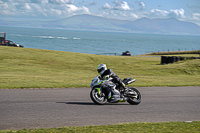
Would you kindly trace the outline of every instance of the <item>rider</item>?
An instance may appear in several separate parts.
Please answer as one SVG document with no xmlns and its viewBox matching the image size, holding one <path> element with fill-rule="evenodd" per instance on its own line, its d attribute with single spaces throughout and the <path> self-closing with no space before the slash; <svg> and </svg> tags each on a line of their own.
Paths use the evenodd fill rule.
<svg viewBox="0 0 200 133">
<path fill-rule="evenodd" d="M 105 80 L 103 81 L 105 82 L 101 83 L 101 85 L 103 88 L 107 88 L 108 90 L 108 92 L 109 94 L 112 94 L 110 93 L 109 92 L 113 91 L 112 92 L 115 94 L 111 97 L 115 97 L 119 98 L 120 97 L 120 93 L 119 91 L 114 88 L 116 88 L 116 84 L 114 83 L 117 83 L 122 86 L 122 87 L 126 89 L 125 85 L 122 81 L 111 69 L 107 69 L 106 65 L 104 64 L 100 64 L 97 68 L 97 70 L 101 77 L 101 79 Z M 108 78 L 112 78 L 111 82 L 110 80 L 106 80 L 108 79 L 110 79 Z M 111 95 L 110 95 L 108 97 L 110 100 L 111 96 Z"/>
</svg>

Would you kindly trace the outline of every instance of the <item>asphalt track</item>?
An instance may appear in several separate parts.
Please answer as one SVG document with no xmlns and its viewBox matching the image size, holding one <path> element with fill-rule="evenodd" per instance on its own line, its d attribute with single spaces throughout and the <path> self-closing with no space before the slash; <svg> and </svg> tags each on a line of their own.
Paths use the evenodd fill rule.
<svg viewBox="0 0 200 133">
<path fill-rule="evenodd" d="M 75 126 L 98 125 L 104 125 L 121 123 L 134 122 L 153 122 L 176 121 L 200 121 L 200 87 L 141 87 L 138 88 L 142 95 L 142 100 L 141 104 L 137 105 L 129 105 L 126 101 L 125 103 L 109 104 L 101 106 L 93 104 L 89 96 L 90 88 L 70 88 L 48 89 L 0 89 L 0 130 L 10 129 L 37 128 L 50 128 L 54 127 Z"/>
</svg>

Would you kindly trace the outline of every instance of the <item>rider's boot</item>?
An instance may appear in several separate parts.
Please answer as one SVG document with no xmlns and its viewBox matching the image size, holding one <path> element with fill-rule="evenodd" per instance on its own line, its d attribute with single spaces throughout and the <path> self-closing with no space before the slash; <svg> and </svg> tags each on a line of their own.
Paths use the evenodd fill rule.
<svg viewBox="0 0 200 133">
<path fill-rule="evenodd" d="M 134 91 L 128 89 L 130 88 L 126 88 L 124 92 L 125 95 L 137 96 L 137 93 Z"/>
<path fill-rule="evenodd" d="M 124 94 L 127 95 L 136 95 L 136 93 L 132 91 L 129 91 L 129 88 L 124 85 L 126 84 L 122 83 L 122 86 L 124 90 Z"/>
<path fill-rule="evenodd" d="M 113 102 L 114 101 L 119 101 L 120 99 L 120 92 L 119 91 L 114 88 L 116 87 L 113 87 L 112 90 L 113 94 L 111 98 Z"/>
<path fill-rule="evenodd" d="M 124 94 L 128 94 L 128 92 L 129 88 L 125 86 L 125 84 L 123 82 L 121 86 L 123 89 Z"/>
</svg>

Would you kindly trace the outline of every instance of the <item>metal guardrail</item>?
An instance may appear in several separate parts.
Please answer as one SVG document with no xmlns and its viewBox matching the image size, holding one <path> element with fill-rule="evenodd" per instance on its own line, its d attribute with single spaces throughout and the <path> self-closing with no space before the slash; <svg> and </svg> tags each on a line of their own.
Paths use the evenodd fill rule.
<svg viewBox="0 0 200 133">
<path fill-rule="evenodd" d="M 123 54 L 115 53 L 101 53 L 101 55 L 121 55 Z"/>
</svg>

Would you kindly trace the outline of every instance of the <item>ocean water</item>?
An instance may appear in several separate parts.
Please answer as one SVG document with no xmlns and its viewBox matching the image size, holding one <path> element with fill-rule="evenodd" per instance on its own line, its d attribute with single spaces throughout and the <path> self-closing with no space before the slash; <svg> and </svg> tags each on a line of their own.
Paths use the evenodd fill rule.
<svg viewBox="0 0 200 133">
<path fill-rule="evenodd" d="M 11 40 L 17 43 L 22 45 L 26 48 L 31 48 L 52 50 L 74 52 L 80 53 L 97 54 L 122 54 L 122 52 L 129 50 L 132 55 L 138 55 L 153 52 L 169 51 L 198 50 L 200 49 L 200 36 L 194 36 L 162 35 L 141 34 L 125 33 L 100 32 L 86 31 L 75 31 L 55 29 L 47 29 L 27 28 L 5 27 L 0 27 L 0 32 L 6 32 L 6 39 Z"/>
</svg>

